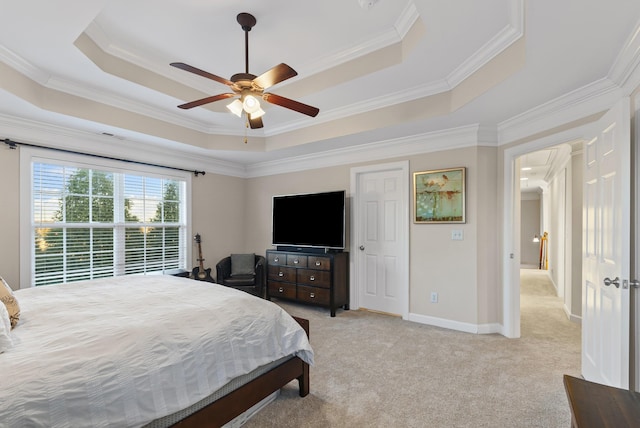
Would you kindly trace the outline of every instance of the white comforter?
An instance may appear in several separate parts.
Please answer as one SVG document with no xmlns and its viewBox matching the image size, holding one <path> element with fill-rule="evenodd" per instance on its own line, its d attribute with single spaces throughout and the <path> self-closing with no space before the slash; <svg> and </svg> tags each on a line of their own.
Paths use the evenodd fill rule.
<svg viewBox="0 0 640 428">
<path fill-rule="evenodd" d="M 14 347 L 0 355 L 0 427 L 120 427 L 139 426 L 193 404 L 221 387 L 231 379 L 287 355 L 296 355 L 308 363 L 313 363 L 313 352 L 304 332 L 292 318 L 276 305 L 243 292 L 214 284 L 169 276 L 129 276 L 63 285 L 20 290 L 15 293 L 21 308 L 20 322 L 12 332 Z"/>
</svg>

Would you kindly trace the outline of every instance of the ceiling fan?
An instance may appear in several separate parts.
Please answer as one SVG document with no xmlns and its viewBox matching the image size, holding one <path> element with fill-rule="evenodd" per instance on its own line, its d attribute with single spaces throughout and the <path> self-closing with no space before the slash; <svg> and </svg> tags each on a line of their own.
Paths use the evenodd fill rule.
<svg viewBox="0 0 640 428">
<path fill-rule="evenodd" d="M 252 129 L 263 128 L 262 116 L 264 113 L 257 98 L 261 98 L 265 101 L 274 104 L 314 117 L 319 113 L 319 109 L 288 98 L 263 91 L 274 85 L 297 75 L 296 71 L 284 63 L 277 65 L 259 76 L 249 73 L 248 48 L 248 33 L 257 22 L 255 17 L 248 13 L 241 13 L 237 15 L 237 21 L 245 32 L 245 72 L 235 74 L 228 80 L 184 63 L 174 62 L 169 65 L 227 85 L 232 89 L 234 93 L 224 93 L 207 97 L 177 106 L 182 109 L 188 109 L 221 100 L 239 96 L 226 107 L 240 118 L 244 111 L 247 115 L 249 124 Z"/>
</svg>

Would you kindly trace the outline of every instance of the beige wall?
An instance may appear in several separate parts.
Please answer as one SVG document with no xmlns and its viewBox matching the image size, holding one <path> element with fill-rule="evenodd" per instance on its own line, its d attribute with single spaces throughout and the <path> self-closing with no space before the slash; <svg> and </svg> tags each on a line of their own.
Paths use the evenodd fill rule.
<svg viewBox="0 0 640 428">
<path fill-rule="evenodd" d="M 19 261 L 20 263 L 19 254 L 20 247 L 19 236 L 19 221 L 20 217 L 19 206 L 19 151 L 9 149 L 4 143 L 0 148 L 0 177 L 2 201 L 2 207 L 0 211 L 0 274 L 14 290 L 19 288 Z"/>
<path fill-rule="evenodd" d="M 539 195 L 536 191 L 534 194 L 526 194 L 521 201 L 521 243 L 520 247 L 521 255 L 521 265 L 528 265 L 537 267 L 539 263 L 539 243 L 533 241 L 534 235 L 540 235 L 540 200 Z M 533 199 L 524 199 L 524 197 L 529 197 Z"/>
<path fill-rule="evenodd" d="M 292 173 L 274 175 L 247 179 L 247 191 L 245 200 L 249 217 L 246 223 L 246 241 L 245 250 L 252 252 L 264 252 L 271 247 L 271 227 L 272 197 L 276 195 L 341 190 L 345 190 L 349 198 L 349 186 L 350 166 L 337 166 L 332 167 Z"/>
<path fill-rule="evenodd" d="M 502 323 L 502 282 L 499 269 L 499 256 L 501 247 L 499 221 L 499 205 L 501 190 L 498 186 L 498 172 L 501 165 L 498 160 L 498 152 L 497 148 L 479 147 L 477 151 L 477 158 L 476 169 L 473 176 L 476 180 L 478 196 L 476 201 L 478 222 L 476 246 L 477 260 L 477 287 L 478 325 Z"/>
<path fill-rule="evenodd" d="M 478 190 L 476 159 L 477 149 L 471 148 L 415 156 L 410 163 L 411 172 L 439 169 L 453 167 L 466 167 L 466 224 L 410 224 L 410 312 L 416 314 L 468 323 L 477 323 L 477 258 L 476 247 L 478 220 L 477 210 Z M 464 238 L 461 242 L 451 240 L 451 230 L 462 230 Z M 438 292 L 438 304 L 430 303 L 430 292 Z"/>
<path fill-rule="evenodd" d="M 475 147 L 418 155 L 409 157 L 411 172 L 462 166 L 467 168 L 466 224 L 410 224 L 410 313 L 468 324 L 497 323 L 500 317 L 500 293 L 495 252 L 497 248 L 496 207 L 497 202 L 496 173 L 496 149 Z M 351 167 L 364 164 L 363 163 L 247 179 L 232 177 L 210 173 L 192 178 L 192 234 L 201 233 L 205 268 L 215 269 L 215 262 L 233 252 L 254 252 L 262 254 L 271 247 L 271 203 L 272 195 L 335 190 L 346 190 L 349 197 Z M 0 178 L 3 183 L 17 183 L 4 189 L 5 208 L 0 213 L 0 223 L 4 244 L 0 252 L 0 272 L 12 284 L 19 284 L 19 238 L 18 234 L 19 214 L 19 151 L 1 150 L 0 155 Z M 463 229 L 464 241 L 451 241 L 452 229 Z M 432 291 L 439 292 L 439 303 L 431 304 L 429 297 Z M 197 248 L 193 246 L 192 266 L 197 266 Z"/>
<path fill-rule="evenodd" d="M 209 173 L 205 175 L 192 178 L 192 233 L 201 235 L 201 244 L 205 269 L 210 268 L 215 279 L 215 264 L 221 259 L 232 253 L 238 253 L 245 252 L 245 224 L 250 216 L 250 211 L 245 203 L 246 179 Z M 197 246 L 193 246 L 191 267 L 198 266 Z"/>
<path fill-rule="evenodd" d="M 466 224 L 410 224 L 410 313 L 471 324 L 497 322 L 501 316 L 497 311 L 500 307 L 497 265 L 495 254 L 497 250 L 496 229 L 497 178 L 496 149 L 475 147 L 418 155 L 409 157 L 411 172 L 462 166 L 467 167 Z M 247 205 L 252 217 L 246 224 L 247 242 L 245 250 L 255 252 L 262 252 L 271 247 L 271 203 L 272 195 L 335 190 L 346 190 L 349 197 L 351 167 L 361 166 L 365 163 L 359 163 L 351 165 L 339 166 L 249 179 L 247 185 Z M 464 241 L 451 241 L 451 231 L 455 229 L 463 229 Z M 436 305 L 429 302 L 432 290 L 439 293 L 439 301 Z M 379 163 L 402 160 L 408 158 L 385 159 Z"/>
</svg>

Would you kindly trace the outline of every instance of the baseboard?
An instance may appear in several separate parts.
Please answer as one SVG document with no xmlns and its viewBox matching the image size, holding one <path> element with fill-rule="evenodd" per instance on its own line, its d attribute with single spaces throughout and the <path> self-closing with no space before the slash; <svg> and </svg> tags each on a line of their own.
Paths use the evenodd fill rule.
<svg viewBox="0 0 640 428">
<path fill-rule="evenodd" d="M 467 323 L 434 317 L 417 314 L 409 314 L 408 320 L 423 324 L 474 334 L 486 334 L 501 333 L 501 326 L 498 324 L 477 324 Z"/>
<path fill-rule="evenodd" d="M 570 321 L 579 324 L 581 324 L 582 320 L 582 317 L 580 316 L 575 315 L 571 314 L 569 310 L 566 305 L 563 305 L 563 309 L 565 313 L 565 314 Z"/>
</svg>

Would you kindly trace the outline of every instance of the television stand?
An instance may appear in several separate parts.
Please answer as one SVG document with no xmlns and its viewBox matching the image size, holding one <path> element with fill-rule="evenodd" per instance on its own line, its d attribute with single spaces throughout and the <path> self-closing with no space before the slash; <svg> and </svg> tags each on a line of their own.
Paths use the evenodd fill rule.
<svg viewBox="0 0 640 428">
<path fill-rule="evenodd" d="M 267 250 L 267 301 L 273 297 L 291 300 L 299 302 L 328 307 L 332 318 L 335 316 L 337 308 L 349 309 L 349 252 L 317 253 L 304 248 L 304 252 L 298 251 Z"/>
</svg>

